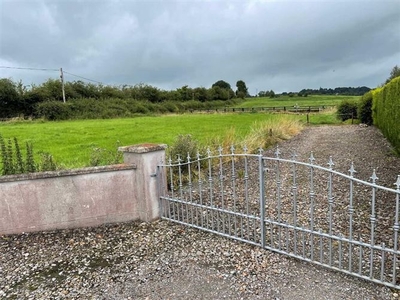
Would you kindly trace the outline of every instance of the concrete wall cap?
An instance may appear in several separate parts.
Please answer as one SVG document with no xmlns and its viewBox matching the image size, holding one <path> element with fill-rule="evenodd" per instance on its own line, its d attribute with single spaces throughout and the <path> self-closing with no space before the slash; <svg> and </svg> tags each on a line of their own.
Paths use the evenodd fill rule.
<svg viewBox="0 0 400 300">
<path fill-rule="evenodd" d="M 135 145 L 120 147 L 119 146 L 118 151 L 130 153 L 145 153 L 157 151 L 164 150 L 168 147 L 167 146 L 166 144 L 158 144 L 146 143 L 142 143 L 144 144 L 139 144 Z"/>
<path fill-rule="evenodd" d="M 32 180 L 50 178 L 81 175 L 101 173 L 104 172 L 111 172 L 137 169 L 137 166 L 132 164 L 117 164 L 115 165 L 111 165 L 92 167 L 83 168 L 77 169 L 63 170 L 42 172 L 30 173 L 21 174 L 13 175 L 0 176 L 0 183 L 6 182 L 19 181 Z"/>
</svg>

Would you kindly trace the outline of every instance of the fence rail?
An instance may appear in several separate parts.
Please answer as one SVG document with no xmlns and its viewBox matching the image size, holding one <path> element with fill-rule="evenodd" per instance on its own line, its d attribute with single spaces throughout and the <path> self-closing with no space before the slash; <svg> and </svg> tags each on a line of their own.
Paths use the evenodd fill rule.
<svg viewBox="0 0 400 300">
<path fill-rule="evenodd" d="M 209 150 L 206 157 L 186 158 L 184 162 L 179 158 L 176 163 L 170 160 L 167 164 L 159 166 L 159 171 L 167 177 L 159 176 L 160 200 L 162 212 L 162 218 L 238 240 L 361 278 L 395 288 L 400 290 L 399 250 L 400 174 L 394 184 L 395 189 L 377 184 L 377 174 L 373 171 L 369 182 L 355 178 L 355 169 L 353 165 L 349 166 L 349 173 L 345 174 L 335 170 L 332 158 L 328 159 L 328 167 L 316 165 L 312 153 L 308 162 L 297 161 L 296 156 L 286 159 L 281 157 L 279 149 L 275 152 L 276 157 L 264 157 L 261 150 L 259 154 L 235 154 L 233 147 L 230 154 L 223 154 L 221 148 L 215 156 Z"/>
<path fill-rule="evenodd" d="M 212 109 L 212 108 L 207 109 L 195 110 L 191 109 L 190 112 L 220 112 L 224 113 L 235 112 L 258 112 L 262 111 L 269 112 L 278 112 L 297 113 L 301 113 L 320 112 L 330 107 L 334 107 L 334 105 L 324 105 L 320 106 L 282 106 L 260 107 L 238 107 L 232 108 L 234 107 L 216 108 Z"/>
</svg>

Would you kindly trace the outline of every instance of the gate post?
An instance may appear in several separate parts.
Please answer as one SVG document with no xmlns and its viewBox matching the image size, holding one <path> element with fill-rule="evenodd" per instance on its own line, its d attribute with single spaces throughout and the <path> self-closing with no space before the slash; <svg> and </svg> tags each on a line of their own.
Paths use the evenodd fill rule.
<svg viewBox="0 0 400 300">
<path fill-rule="evenodd" d="M 150 144 L 143 144 L 121 147 L 117 150 L 123 152 L 123 159 L 125 164 L 135 164 L 137 168 L 136 168 L 133 179 L 136 189 L 135 195 L 132 195 L 137 204 L 138 204 L 139 218 L 142 221 L 148 222 L 160 218 L 160 214 L 159 193 L 157 182 L 157 165 L 165 161 L 165 154 L 166 144 Z"/>
</svg>

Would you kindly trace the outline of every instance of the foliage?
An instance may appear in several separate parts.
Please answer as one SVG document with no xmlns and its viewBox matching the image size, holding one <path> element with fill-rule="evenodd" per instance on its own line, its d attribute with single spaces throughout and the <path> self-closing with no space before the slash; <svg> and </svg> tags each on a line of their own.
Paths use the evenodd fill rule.
<svg viewBox="0 0 400 300">
<path fill-rule="evenodd" d="M 36 111 L 36 115 L 40 117 L 42 117 L 48 120 L 64 120 L 68 119 L 71 115 L 71 113 L 70 106 L 65 103 L 58 101 L 45 101 L 47 102 L 42 102 L 37 105 Z"/>
<path fill-rule="evenodd" d="M 264 97 L 275 98 L 277 96 L 273 90 L 268 91 L 268 90 L 266 91 L 260 91 L 258 94 L 259 97 Z"/>
<path fill-rule="evenodd" d="M 337 116 L 339 120 L 345 121 L 349 119 L 352 119 L 357 118 L 357 111 L 358 105 L 356 101 L 350 100 L 344 100 L 338 105 L 337 112 Z"/>
<path fill-rule="evenodd" d="M 362 96 L 359 101 L 358 106 L 357 114 L 359 119 L 360 119 L 360 122 L 368 125 L 372 125 L 373 121 L 372 116 L 372 100 L 373 102 L 372 92 L 370 91 Z"/>
<path fill-rule="evenodd" d="M 11 118 L 17 116 L 21 113 L 23 108 L 21 106 L 20 96 L 17 90 L 16 84 L 9 79 L 4 78 L 0 80 L 0 118 Z"/>
<path fill-rule="evenodd" d="M 118 147 L 120 146 L 120 142 L 118 140 L 116 144 L 116 149 L 113 150 L 109 150 L 104 148 L 96 147 L 92 148 L 92 151 L 90 157 L 90 163 L 89 161 L 90 166 L 99 166 L 122 163 L 123 157 L 123 153 L 118 151 Z"/>
<path fill-rule="evenodd" d="M 373 116 L 373 121 L 376 126 L 381 130 L 384 135 L 392 144 L 395 148 L 398 153 L 400 153 L 400 122 L 397 120 L 400 120 L 400 77 L 398 77 L 393 79 L 387 84 L 384 87 L 376 89 L 372 92 L 373 98 L 372 112 Z"/>
<path fill-rule="evenodd" d="M 183 162 L 188 162 L 188 156 L 192 160 L 197 159 L 197 154 L 204 155 L 205 152 L 204 149 L 199 146 L 199 142 L 193 138 L 191 134 L 184 135 L 180 134 L 182 135 L 178 135 L 172 145 L 168 148 L 167 153 L 167 157 L 171 158 L 172 162 L 176 162 L 179 158 Z"/>
<path fill-rule="evenodd" d="M 236 128 L 231 128 L 222 135 L 209 141 L 212 147 L 216 150 L 221 146 L 226 151 L 228 151 L 232 145 L 241 152 L 245 147 L 248 153 L 257 153 L 260 148 L 266 149 L 283 140 L 288 139 L 298 134 L 303 128 L 303 124 L 299 120 L 287 115 L 279 115 L 274 118 L 254 122 L 251 126 L 249 132 L 244 136 L 239 135 L 235 129 Z"/>
<path fill-rule="evenodd" d="M 341 95 L 356 96 L 360 96 L 366 93 L 371 90 L 371 89 L 365 86 L 361 86 L 363 87 L 337 87 L 333 89 L 331 88 L 324 88 L 320 87 L 319 89 L 302 89 L 298 94 L 299 96 L 312 95 Z"/>
<path fill-rule="evenodd" d="M 400 77 L 400 66 L 399 68 L 396 64 L 396 66 L 394 66 L 390 73 L 390 75 L 388 79 L 386 80 L 385 84 L 389 83 L 392 79 L 399 77 Z"/>
<path fill-rule="evenodd" d="M 237 89 L 236 92 L 237 97 L 240 98 L 245 99 L 243 98 L 248 97 L 248 89 L 244 81 L 242 80 L 238 80 L 236 84 Z"/>
<path fill-rule="evenodd" d="M 222 80 L 220 80 L 216 82 L 211 86 L 213 87 L 218 86 L 223 89 L 231 89 L 231 85 L 228 83 Z"/>
<path fill-rule="evenodd" d="M 26 141 L 26 156 L 25 160 L 23 159 L 18 140 L 16 137 L 6 140 L 0 135 L 1 170 L 0 175 L 9 175 L 27 173 L 32 173 L 38 171 L 53 171 L 57 169 L 57 165 L 54 160 L 51 154 L 44 152 L 40 153 L 40 163 L 35 163 L 33 148 L 32 143 Z"/>
</svg>

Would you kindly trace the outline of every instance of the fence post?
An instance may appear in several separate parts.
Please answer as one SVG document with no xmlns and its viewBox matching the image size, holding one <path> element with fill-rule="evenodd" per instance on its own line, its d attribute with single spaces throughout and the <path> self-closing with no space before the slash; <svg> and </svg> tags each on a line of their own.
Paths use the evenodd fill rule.
<svg viewBox="0 0 400 300">
<path fill-rule="evenodd" d="M 140 220 L 148 222 L 159 218 L 161 213 L 159 201 L 159 192 L 157 184 L 157 165 L 165 161 L 165 153 L 166 145 L 162 144 L 140 144 L 136 145 L 128 146 L 118 148 L 119 151 L 123 152 L 124 163 L 129 164 L 135 164 L 137 167 L 133 180 L 136 187 L 136 194 L 131 196 L 137 201 Z"/>
<path fill-rule="evenodd" d="M 264 175 L 264 164 L 263 160 L 262 149 L 260 149 L 259 152 L 259 175 L 260 195 L 259 203 L 260 205 L 260 225 L 261 233 L 260 231 L 261 236 L 261 240 L 260 240 L 262 249 L 263 248 L 265 248 L 265 196 Z"/>
</svg>

